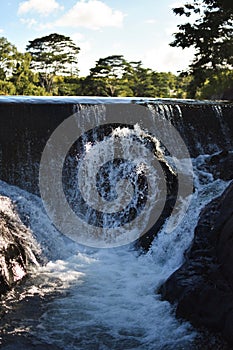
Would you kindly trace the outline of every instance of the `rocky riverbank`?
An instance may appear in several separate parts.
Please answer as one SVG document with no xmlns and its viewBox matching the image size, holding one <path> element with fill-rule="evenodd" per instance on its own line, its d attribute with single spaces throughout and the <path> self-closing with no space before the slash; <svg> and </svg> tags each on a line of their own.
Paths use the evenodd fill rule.
<svg viewBox="0 0 233 350">
<path fill-rule="evenodd" d="M 12 201 L 8 198 L 0 195 L 0 269 L 0 294 L 5 294 L 9 289 L 26 276 L 29 268 L 34 265 L 38 265 L 37 258 L 40 252 L 39 247 L 32 235 L 31 231 L 23 224 L 14 208 Z"/>
<path fill-rule="evenodd" d="M 205 328 L 211 331 L 220 333 L 226 339 L 229 344 L 233 344 L 233 237 L 233 181 L 219 198 L 215 199 L 208 205 L 202 211 L 199 222 L 195 230 L 195 236 L 190 249 L 186 252 L 184 264 L 170 276 L 160 289 L 163 298 L 176 305 L 176 313 L 177 317 L 188 320 L 197 328 Z"/>
</svg>

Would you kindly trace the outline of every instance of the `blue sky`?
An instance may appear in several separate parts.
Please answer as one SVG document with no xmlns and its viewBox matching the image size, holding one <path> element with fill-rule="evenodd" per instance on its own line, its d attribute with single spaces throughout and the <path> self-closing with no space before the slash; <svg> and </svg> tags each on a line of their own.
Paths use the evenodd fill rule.
<svg viewBox="0 0 233 350">
<path fill-rule="evenodd" d="M 172 7 L 181 5 L 186 0 L 127 0 L 52 0 L 7 0 L 1 2 L 0 21 L 0 35 L 5 37 L 17 47 L 20 51 L 24 51 L 28 41 L 52 33 L 57 33 L 70 36 L 81 49 L 79 56 L 79 63 L 80 75 L 86 75 L 99 58 L 114 54 L 122 54 L 127 60 L 135 61 L 142 60 L 144 66 L 159 71 L 169 71 L 176 72 L 186 68 L 193 56 L 193 51 L 168 47 L 172 39 L 172 35 L 176 30 L 177 24 L 181 23 L 181 18 L 174 15 L 172 11 Z"/>
</svg>

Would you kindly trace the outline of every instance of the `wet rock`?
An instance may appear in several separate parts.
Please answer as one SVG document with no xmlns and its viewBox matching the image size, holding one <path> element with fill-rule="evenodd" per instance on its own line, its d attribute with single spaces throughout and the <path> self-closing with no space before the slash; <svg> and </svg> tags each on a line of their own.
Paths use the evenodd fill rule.
<svg viewBox="0 0 233 350">
<path fill-rule="evenodd" d="M 205 159 L 205 163 L 199 166 L 198 165 L 198 170 L 203 170 L 212 174 L 214 179 L 222 179 L 226 181 L 233 179 L 233 152 L 230 152 L 226 150 L 214 154 Z"/>
<path fill-rule="evenodd" d="M 39 255 L 39 247 L 34 239 L 30 230 L 26 228 L 19 218 L 10 199 L 0 195 L 0 294 L 3 294 L 19 281 L 26 275 L 28 270 L 31 265 L 37 265 L 37 255 Z"/>
<path fill-rule="evenodd" d="M 176 305 L 176 315 L 189 321 L 195 326 L 199 328 L 204 326 L 211 331 L 220 332 L 230 344 L 233 344 L 233 250 L 233 181 L 222 195 L 213 201 L 203 209 L 199 222 L 195 230 L 195 236 L 192 245 L 186 254 L 184 264 L 168 278 L 168 280 L 161 286 L 160 291 L 163 298 Z"/>
<path fill-rule="evenodd" d="M 136 241 L 135 246 L 137 250 L 142 248 L 145 252 L 149 250 L 154 239 L 163 225 L 171 214 L 177 200 L 178 184 L 178 177 L 176 173 L 166 161 L 166 160 L 158 156 L 158 160 L 163 170 L 164 175 L 166 182 L 167 190 L 167 194 L 165 204 L 163 209 L 158 219 L 150 229 Z"/>
</svg>

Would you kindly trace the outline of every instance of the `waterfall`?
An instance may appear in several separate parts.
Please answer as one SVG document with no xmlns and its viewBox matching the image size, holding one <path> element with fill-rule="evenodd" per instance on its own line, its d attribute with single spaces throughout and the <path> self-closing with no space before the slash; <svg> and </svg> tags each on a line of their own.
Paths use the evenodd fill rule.
<svg viewBox="0 0 233 350">
<path fill-rule="evenodd" d="M 201 156 L 193 160 L 195 179 L 195 190 L 187 212 L 185 208 L 185 202 L 180 208 L 180 214 L 183 218 L 182 222 L 169 234 L 165 226 L 160 230 L 148 254 L 141 254 L 127 246 L 115 248 L 95 249 L 84 247 L 65 238 L 57 231 L 45 212 L 40 198 L 18 188 L 2 182 L 0 184 L 0 192 L 13 200 L 21 218 L 31 229 L 40 245 L 43 252 L 47 257 L 48 262 L 39 268 L 29 283 L 25 285 L 20 295 L 21 309 L 25 317 L 21 319 L 17 312 L 11 315 L 11 309 L 15 309 L 15 300 L 9 294 L 4 301 L 9 311 L 9 317 L 19 319 L 13 323 L 3 323 L 4 334 L 14 334 L 15 339 L 25 337 L 30 340 L 30 344 L 40 344 L 45 347 L 51 345 L 68 350 L 83 350 L 96 348 L 114 350 L 125 348 L 142 350 L 191 348 L 196 333 L 188 323 L 177 321 L 174 315 L 173 309 L 169 303 L 161 300 L 156 293 L 160 286 L 183 262 L 183 253 L 190 246 L 201 209 L 213 198 L 221 194 L 226 187 L 226 183 L 220 180 L 213 180 L 210 174 L 197 171 L 197 166 L 205 162 L 205 157 Z M 37 311 L 36 319 L 32 321 L 29 305 L 39 297 L 43 299 L 43 307 Z M 186 213 L 184 217 L 183 209 Z"/>
<path fill-rule="evenodd" d="M 186 200 L 193 193 L 192 172 L 192 166 L 188 150 L 176 130 L 171 123 L 143 106 L 118 104 L 114 105 L 81 107 L 79 111 L 67 118 L 54 132 L 47 143 L 42 156 L 40 166 L 40 193 L 48 213 L 59 230 L 78 242 L 78 243 L 94 247 L 114 247 L 128 244 L 138 239 L 142 240 L 144 247 L 148 249 L 154 237 L 166 219 L 172 216 L 180 202 Z M 150 231 L 145 240 L 144 234 Z"/>
<path fill-rule="evenodd" d="M 3 98 L 0 103 L 3 113 L 3 126 L 0 130 L 1 144 L 0 157 L 1 169 L 0 194 L 11 199 L 23 224 L 32 232 L 44 258 L 43 262 L 29 277 L 26 283 L 18 286 L 2 299 L 1 308 L 8 311 L 1 320 L 0 342 L 16 340 L 20 345 L 69 350 L 86 350 L 90 349 L 113 350 L 127 349 L 138 350 L 167 350 L 191 348 L 197 333 L 190 324 L 175 318 L 174 309 L 168 302 L 161 300 L 158 291 L 162 283 L 182 264 L 185 252 L 191 243 L 201 210 L 208 203 L 223 192 L 228 183 L 208 172 L 207 161 L 212 153 L 232 149 L 231 105 L 205 103 L 190 101 L 170 101 L 147 99 L 97 99 L 65 98 L 55 99 Z M 135 243 L 147 249 L 147 252 L 135 248 Z"/>
<path fill-rule="evenodd" d="M 1 118 L 0 139 L 1 139 L 0 162 L 1 166 L 0 171 L 0 178 L 5 181 L 18 186 L 35 194 L 39 194 L 39 166 L 43 150 L 48 140 L 55 129 L 66 119 L 82 106 L 99 105 L 122 104 L 126 106 L 131 104 L 145 106 L 156 111 L 157 114 L 163 115 L 165 119 L 169 119 L 171 123 L 177 130 L 184 141 L 192 158 L 202 154 L 210 154 L 224 149 L 231 150 L 233 137 L 232 132 L 233 128 L 231 114 L 232 116 L 232 104 L 177 100 L 137 99 L 129 98 L 121 99 L 79 98 L 75 97 L 69 98 L 42 98 L 36 97 L 32 98 L 26 97 L 0 97 Z M 223 114 L 219 117 L 219 111 Z M 231 137 L 226 138 L 227 134 Z M 218 113 L 215 112 L 218 107 Z M 221 127 L 220 122 L 223 123 Z"/>
</svg>

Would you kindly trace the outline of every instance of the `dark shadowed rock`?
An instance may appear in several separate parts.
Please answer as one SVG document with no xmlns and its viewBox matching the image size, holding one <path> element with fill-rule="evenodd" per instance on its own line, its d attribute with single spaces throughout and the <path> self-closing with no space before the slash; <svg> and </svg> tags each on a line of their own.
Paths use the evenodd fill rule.
<svg viewBox="0 0 233 350">
<path fill-rule="evenodd" d="M 185 262 L 178 270 L 173 273 L 160 289 L 163 298 L 170 301 L 172 303 L 176 303 L 176 312 L 177 316 L 188 320 L 196 327 L 206 327 L 212 331 L 221 332 L 228 342 L 233 344 L 233 241 L 233 181 L 222 195 L 213 201 L 203 209 L 199 222 L 195 230 L 195 236 L 191 248 L 186 253 Z"/>
<path fill-rule="evenodd" d="M 211 173 L 212 174 L 214 179 L 218 179 L 220 178 L 226 181 L 231 180 L 233 177 L 233 152 L 230 152 L 226 150 L 225 150 L 218 153 L 211 155 L 207 158 L 205 159 L 205 163 L 198 166 L 198 170 L 203 170 Z"/>
<path fill-rule="evenodd" d="M 35 241 L 32 236 L 31 231 L 24 226 L 14 209 L 13 205 L 10 199 L 6 197 L 0 196 L 0 294 L 4 293 L 27 274 L 28 269 L 31 264 L 37 264 L 36 256 L 39 252 L 39 249 Z"/>
<path fill-rule="evenodd" d="M 159 162 L 163 170 L 164 176 L 166 180 L 167 190 L 166 202 L 160 216 L 159 217 L 151 228 L 150 230 L 149 230 L 136 241 L 135 246 L 137 250 L 141 248 L 146 251 L 150 249 L 152 242 L 167 219 L 171 214 L 175 205 L 177 199 L 178 185 L 178 177 L 176 173 L 161 155 L 160 157 L 157 156 Z"/>
</svg>

